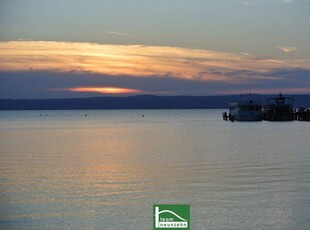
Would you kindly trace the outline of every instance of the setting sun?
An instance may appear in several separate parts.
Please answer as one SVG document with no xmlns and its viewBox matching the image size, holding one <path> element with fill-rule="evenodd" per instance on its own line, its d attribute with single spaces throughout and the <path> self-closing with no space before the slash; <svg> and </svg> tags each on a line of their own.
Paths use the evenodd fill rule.
<svg viewBox="0 0 310 230">
<path fill-rule="evenodd" d="M 140 90 L 124 88 L 108 87 L 81 87 L 77 88 L 72 88 L 64 89 L 62 90 L 66 90 L 74 92 L 96 92 L 106 94 L 122 94 L 137 93 L 141 92 Z"/>
</svg>

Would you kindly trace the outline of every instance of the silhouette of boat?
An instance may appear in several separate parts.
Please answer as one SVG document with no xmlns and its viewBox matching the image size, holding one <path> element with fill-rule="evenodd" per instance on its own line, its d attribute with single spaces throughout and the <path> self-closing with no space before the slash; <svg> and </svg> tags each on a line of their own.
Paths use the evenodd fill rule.
<svg viewBox="0 0 310 230">
<path fill-rule="evenodd" d="M 293 99 L 294 98 L 285 97 L 280 93 L 278 97 L 273 98 L 269 98 L 267 104 L 263 106 L 263 119 L 269 121 L 292 121 L 294 120 Z"/>
</svg>

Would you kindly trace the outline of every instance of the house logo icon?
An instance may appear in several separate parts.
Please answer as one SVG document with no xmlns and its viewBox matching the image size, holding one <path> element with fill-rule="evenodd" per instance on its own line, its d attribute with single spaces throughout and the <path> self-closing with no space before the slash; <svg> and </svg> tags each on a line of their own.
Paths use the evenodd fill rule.
<svg viewBox="0 0 310 230">
<path fill-rule="evenodd" d="M 154 213 L 153 220 L 153 228 L 154 230 L 159 229 L 190 229 L 190 209 L 189 205 L 170 205 L 166 204 L 164 205 L 154 205 L 153 208 L 153 215 Z"/>
</svg>

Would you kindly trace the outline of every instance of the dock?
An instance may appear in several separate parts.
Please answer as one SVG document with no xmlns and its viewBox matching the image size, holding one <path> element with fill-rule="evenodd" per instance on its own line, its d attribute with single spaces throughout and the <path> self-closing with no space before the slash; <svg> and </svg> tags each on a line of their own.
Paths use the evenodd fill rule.
<svg viewBox="0 0 310 230">
<path fill-rule="evenodd" d="M 310 121 L 310 109 L 308 108 L 297 108 L 299 109 L 294 109 L 294 120 L 303 121 Z"/>
</svg>

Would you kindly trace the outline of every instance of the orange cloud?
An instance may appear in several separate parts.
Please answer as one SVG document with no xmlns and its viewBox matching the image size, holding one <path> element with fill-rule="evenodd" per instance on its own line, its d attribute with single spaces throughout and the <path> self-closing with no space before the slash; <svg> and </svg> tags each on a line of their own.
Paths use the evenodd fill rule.
<svg viewBox="0 0 310 230">
<path fill-rule="evenodd" d="M 190 49 L 174 47 L 132 45 L 111 45 L 91 43 L 56 42 L 44 41 L 10 41 L 8 42 L 0 42 L 0 70 L 9 71 L 24 71 L 31 70 L 65 72 L 86 72 L 102 74 L 113 76 L 124 75 L 136 77 L 146 77 L 150 76 L 161 77 L 171 77 L 184 79 L 206 81 L 226 82 L 243 83 L 255 79 L 259 79 L 267 73 L 274 70 L 293 68 L 301 68 L 310 69 L 310 60 L 289 60 L 291 59 L 278 60 L 267 58 L 255 58 L 253 55 L 235 54 L 196 49 Z M 229 74 L 233 72 L 238 72 L 238 76 L 233 76 Z M 245 71 L 255 73 L 250 76 Z"/>
<path fill-rule="evenodd" d="M 94 92 L 106 94 L 124 94 L 137 93 L 141 93 L 141 91 L 140 90 L 124 88 L 108 87 L 79 87 L 75 88 L 61 89 L 62 90 L 66 90 L 76 92 Z"/>
<path fill-rule="evenodd" d="M 297 47 L 293 46 L 288 46 L 290 47 L 278 47 L 278 49 L 286 53 L 288 53 L 292 52 L 297 51 Z"/>
</svg>

